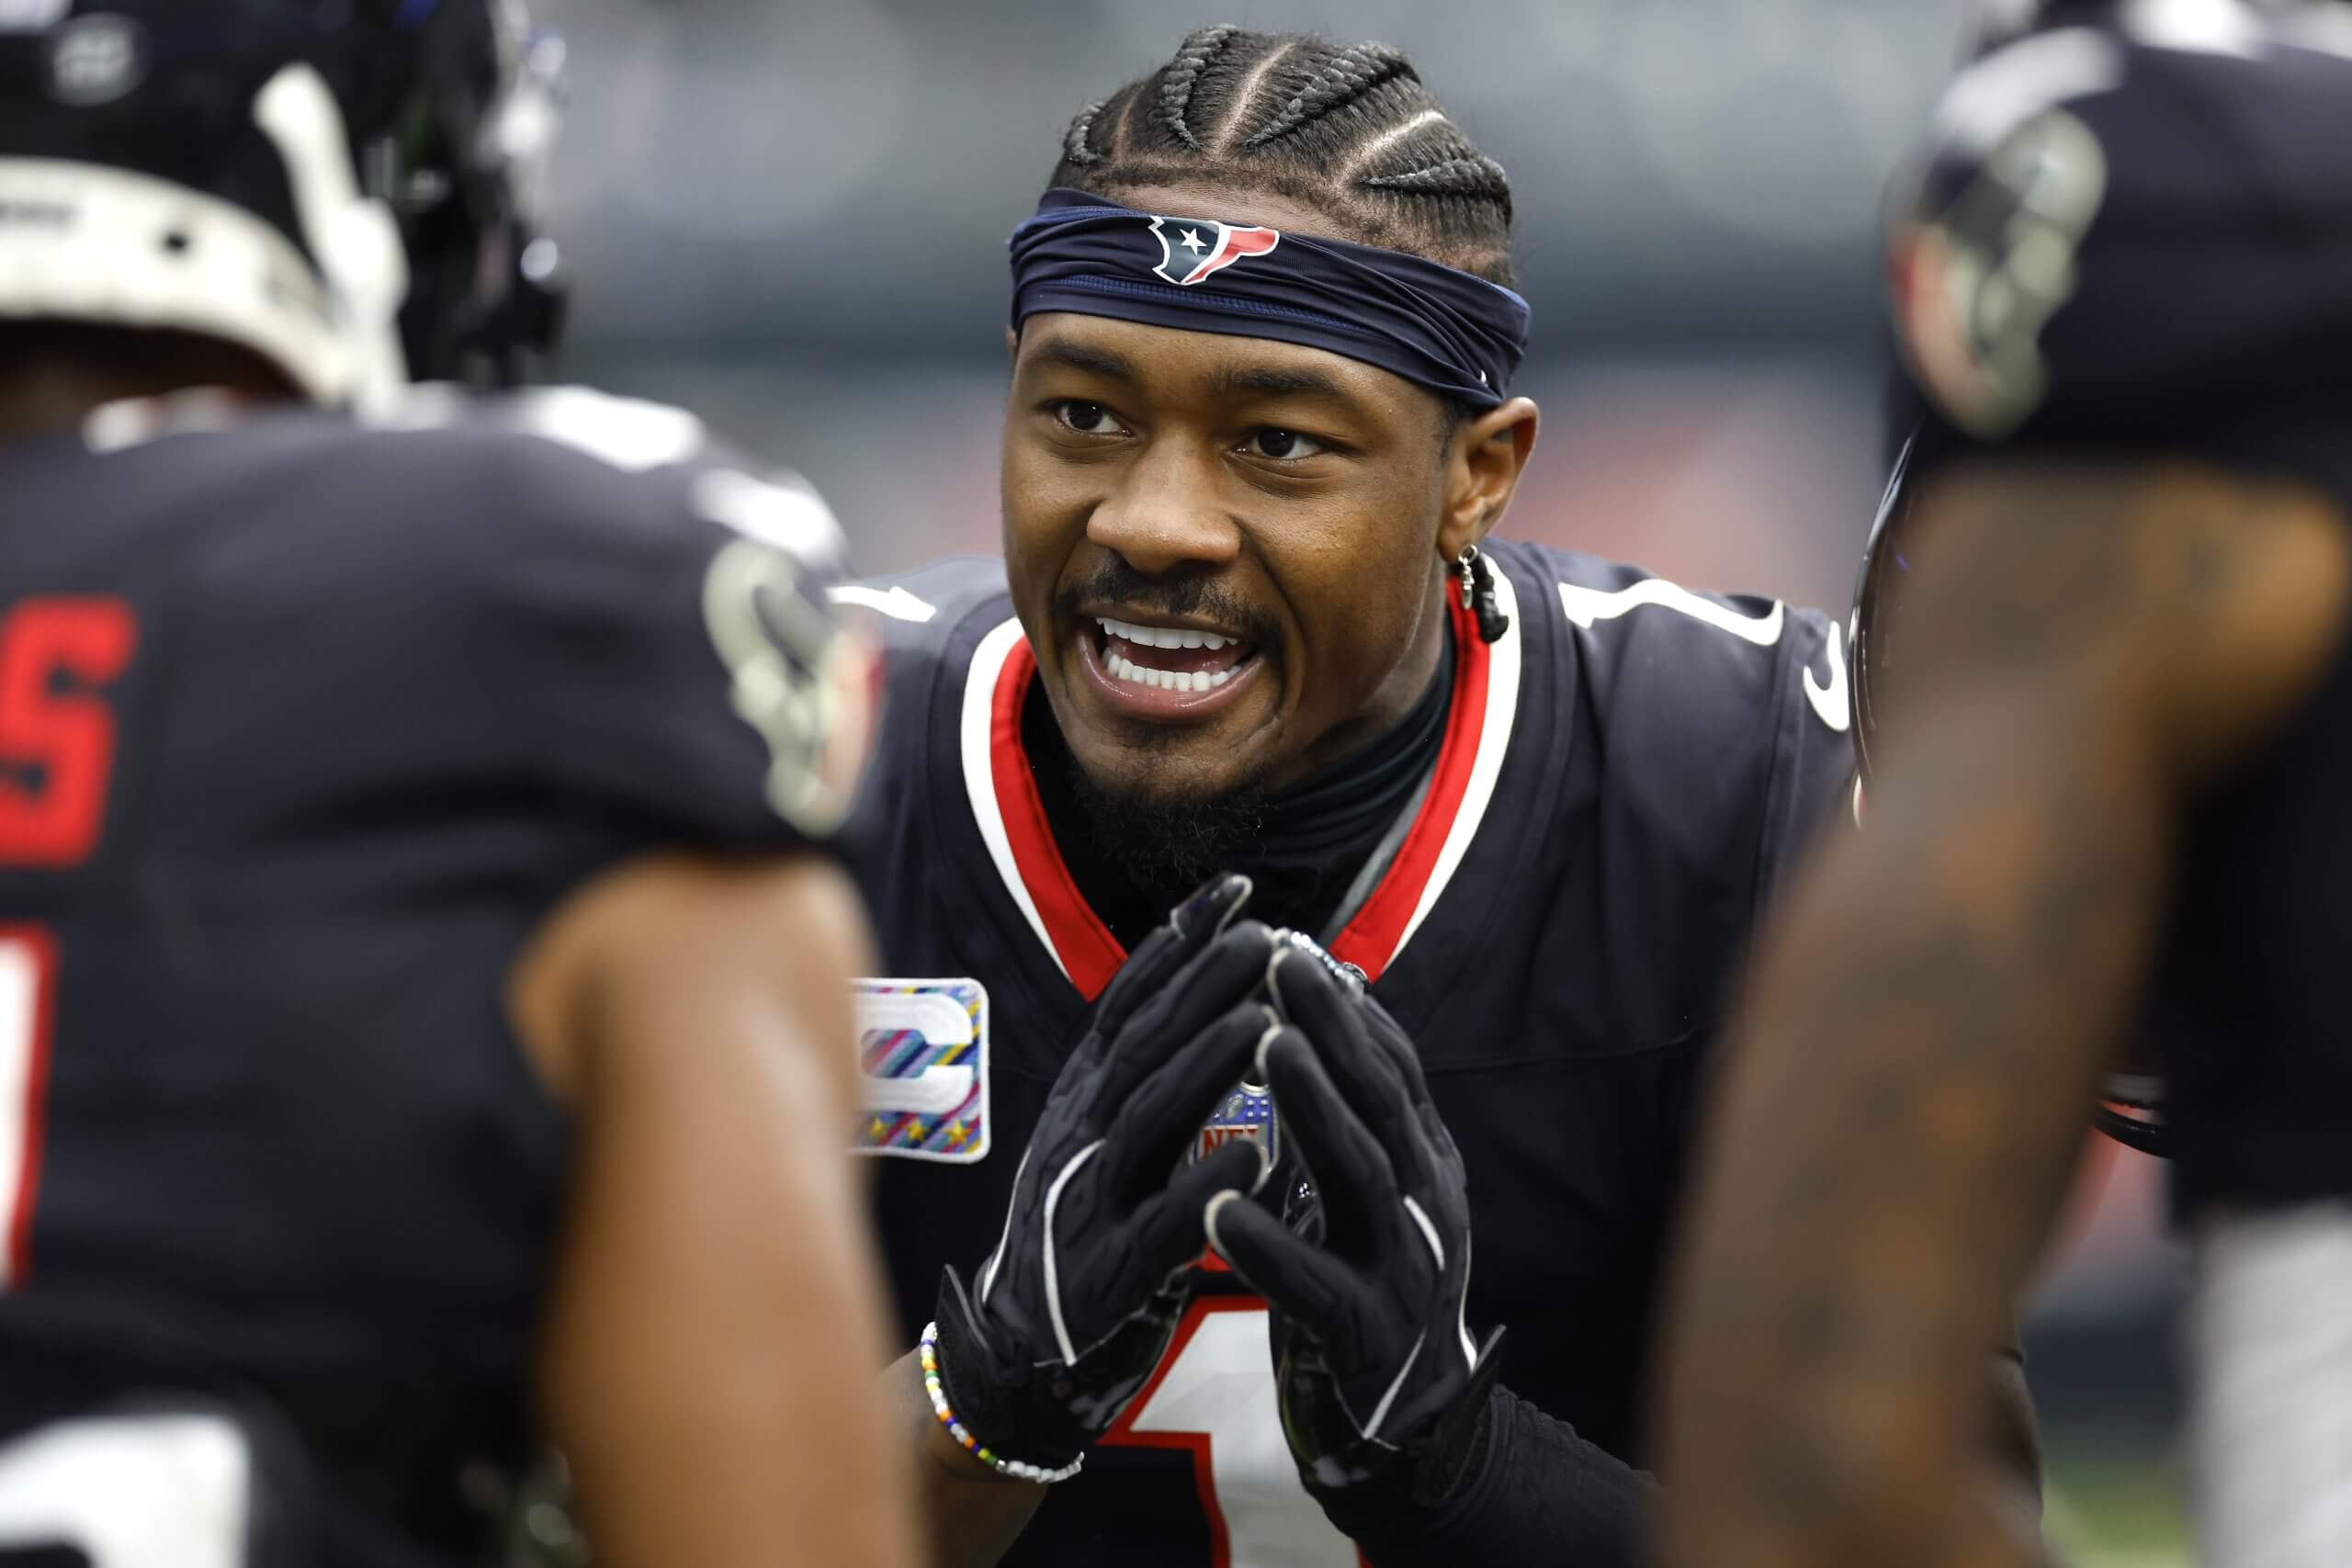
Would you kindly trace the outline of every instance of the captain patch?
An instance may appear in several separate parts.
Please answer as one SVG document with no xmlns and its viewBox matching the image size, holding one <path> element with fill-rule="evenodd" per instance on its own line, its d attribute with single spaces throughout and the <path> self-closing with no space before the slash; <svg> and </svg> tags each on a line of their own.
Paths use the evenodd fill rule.
<svg viewBox="0 0 2352 1568">
<path fill-rule="evenodd" d="M 856 1153 L 960 1164 L 977 1163 L 989 1151 L 988 1003 L 985 987 L 974 978 L 860 978 L 852 982 L 862 1070 L 861 1104 L 852 1147 Z"/>
</svg>

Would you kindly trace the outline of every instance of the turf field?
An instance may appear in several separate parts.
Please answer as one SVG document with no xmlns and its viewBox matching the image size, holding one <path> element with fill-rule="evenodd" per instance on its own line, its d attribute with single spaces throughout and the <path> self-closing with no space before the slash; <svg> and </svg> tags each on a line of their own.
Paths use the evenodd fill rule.
<svg viewBox="0 0 2352 1568">
<path fill-rule="evenodd" d="M 2072 1568 L 2188 1568 L 2193 1563 L 2174 1456 L 2165 1450 L 2047 1432 L 2045 1526 L 2051 1542 Z"/>
</svg>

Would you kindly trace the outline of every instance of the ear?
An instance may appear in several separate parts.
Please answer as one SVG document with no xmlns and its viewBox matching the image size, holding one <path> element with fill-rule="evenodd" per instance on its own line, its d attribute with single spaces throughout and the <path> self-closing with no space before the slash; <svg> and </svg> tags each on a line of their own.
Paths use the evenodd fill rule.
<svg viewBox="0 0 2352 1568">
<path fill-rule="evenodd" d="M 1446 488 L 1437 543 L 1443 559 L 1453 561 L 1467 546 L 1481 542 L 1506 510 L 1535 444 L 1540 413 L 1534 401 L 1519 396 L 1468 421 L 1455 432 L 1447 457 Z"/>
<path fill-rule="evenodd" d="M 1009 361 L 1017 360 L 1019 336 L 1016 329 L 1009 325 L 1005 330 L 1005 343 Z"/>
</svg>

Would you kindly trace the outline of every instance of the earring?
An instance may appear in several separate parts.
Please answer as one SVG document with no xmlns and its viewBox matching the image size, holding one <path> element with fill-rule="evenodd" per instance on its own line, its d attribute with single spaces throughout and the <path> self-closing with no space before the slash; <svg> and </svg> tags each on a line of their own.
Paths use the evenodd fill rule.
<svg viewBox="0 0 2352 1568">
<path fill-rule="evenodd" d="M 1476 543 L 1465 546 L 1455 560 L 1454 567 L 1460 583 L 1463 608 L 1475 610 L 1482 640 L 1492 645 L 1509 629 L 1510 618 L 1501 612 L 1493 583 L 1491 565 Z"/>
</svg>

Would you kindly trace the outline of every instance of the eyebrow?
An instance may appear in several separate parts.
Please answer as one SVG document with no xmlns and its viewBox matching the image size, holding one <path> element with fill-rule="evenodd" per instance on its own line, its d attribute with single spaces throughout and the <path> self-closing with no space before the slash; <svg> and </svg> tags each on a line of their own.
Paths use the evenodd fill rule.
<svg viewBox="0 0 2352 1568">
<path fill-rule="evenodd" d="M 1223 367 L 1214 374 L 1210 389 L 1219 396 L 1316 397 L 1353 408 L 1357 401 L 1338 378 L 1313 367 L 1262 366 Z M 1040 362 L 1131 385 L 1141 383 L 1145 376 L 1136 361 L 1114 350 L 1060 338 L 1049 338 L 1036 346 L 1035 358 Z"/>
<path fill-rule="evenodd" d="M 1052 338 L 1036 350 L 1038 357 L 1068 368 L 1114 380 L 1133 383 L 1140 379 L 1136 367 L 1125 356 L 1112 351 Z"/>
<path fill-rule="evenodd" d="M 1308 368 L 1261 367 L 1243 367 L 1220 370 L 1216 378 L 1216 389 L 1224 394 L 1243 391 L 1267 396 L 1317 396 L 1345 402 L 1353 402 L 1337 380 L 1319 371 Z"/>
</svg>

